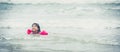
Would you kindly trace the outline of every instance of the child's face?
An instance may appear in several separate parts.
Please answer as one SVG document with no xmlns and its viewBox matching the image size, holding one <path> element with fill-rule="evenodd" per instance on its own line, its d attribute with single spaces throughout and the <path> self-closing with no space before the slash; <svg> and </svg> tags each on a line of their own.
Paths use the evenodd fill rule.
<svg viewBox="0 0 120 52">
<path fill-rule="evenodd" d="M 38 31 L 38 27 L 35 25 L 32 26 L 32 31 L 35 31 L 33 32 Z"/>
</svg>

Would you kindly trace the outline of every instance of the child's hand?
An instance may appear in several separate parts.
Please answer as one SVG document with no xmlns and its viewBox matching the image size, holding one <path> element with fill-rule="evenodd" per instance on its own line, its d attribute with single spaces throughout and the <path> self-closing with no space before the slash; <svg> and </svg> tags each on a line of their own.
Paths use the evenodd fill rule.
<svg viewBox="0 0 120 52">
<path fill-rule="evenodd" d="M 32 30 L 30 29 L 28 29 L 27 32 L 28 35 L 31 34 Z"/>
</svg>

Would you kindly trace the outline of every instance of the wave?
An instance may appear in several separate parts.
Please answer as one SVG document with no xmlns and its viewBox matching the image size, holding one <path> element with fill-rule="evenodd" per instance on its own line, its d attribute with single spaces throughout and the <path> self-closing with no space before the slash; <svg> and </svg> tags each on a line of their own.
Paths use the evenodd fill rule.
<svg viewBox="0 0 120 52">
<path fill-rule="evenodd" d="M 14 27 L 10 26 L 0 26 L 0 29 L 17 29 L 15 28 L 20 29 L 20 28 L 24 29 L 29 28 L 25 26 L 23 27 L 18 27 L 12 26 Z M 107 30 L 112 29 L 120 29 L 120 28 L 119 24 L 118 26 L 111 26 L 113 27 L 109 26 L 107 26 L 100 28 L 103 29 L 109 29 Z M 82 27 L 75 27 L 73 28 L 79 28 L 86 29 L 88 28 Z M 61 28 L 65 28 L 67 27 L 61 26 Z M 50 26 L 49 28 L 51 28 Z M 54 28 L 56 28 L 55 26 Z M 68 25 L 68 27 L 69 27 L 69 26 Z M 93 27 L 93 29 L 94 29 L 94 28 Z"/>
<path fill-rule="evenodd" d="M 55 36 L 49 37 L 39 36 L 41 37 L 36 37 L 32 36 L 34 37 L 30 36 L 16 37 L 4 37 L 0 36 L 0 41 L 10 41 L 15 40 L 13 41 L 17 40 L 22 41 L 30 40 L 31 41 L 36 40 L 49 41 L 50 43 L 50 41 L 54 43 L 68 43 L 72 42 L 79 43 L 89 44 L 89 43 L 103 45 L 109 45 L 116 46 L 120 46 L 120 42 L 119 41 L 109 40 L 103 39 L 105 40 L 93 39 L 81 39 L 83 38 L 79 39 L 70 37 L 61 37 Z M 26 35 L 25 33 L 24 35 Z"/>
<path fill-rule="evenodd" d="M 34 2 L 28 1 L 18 1 L 14 2 L 11 0 L 12 1 L 8 1 L 2 2 L 4 1 L 1 2 L 0 0 L 0 4 L 6 4 L 10 5 L 19 4 L 31 5 L 36 4 L 54 4 L 52 5 L 57 4 L 98 4 L 111 5 L 120 5 L 120 1 L 103 1 L 105 0 L 101 1 L 93 1 L 95 0 L 91 1 L 88 0 L 88 3 L 87 0 L 85 1 L 80 1 L 79 3 L 79 0 L 77 1 L 78 0 L 74 1 L 63 1 L 65 2 L 61 1 L 37 1 L 39 2 L 35 1 L 36 2 L 32 1 Z"/>
<path fill-rule="evenodd" d="M 4 2 L 0 2 L 0 4 L 11 5 L 32 5 L 37 4 L 38 5 L 43 4 L 47 4 L 51 5 L 52 4 L 52 5 L 59 4 L 61 3 L 15 3 Z"/>
<path fill-rule="evenodd" d="M 7 26 L 8 27 L 1 26 L 0 29 L 11 29 L 13 27 Z"/>
</svg>

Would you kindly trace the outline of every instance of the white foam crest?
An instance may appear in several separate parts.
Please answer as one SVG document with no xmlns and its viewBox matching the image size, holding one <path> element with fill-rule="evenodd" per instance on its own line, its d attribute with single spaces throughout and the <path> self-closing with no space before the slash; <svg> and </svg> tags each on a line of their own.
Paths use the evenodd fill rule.
<svg viewBox="0 0 120 52">
<path fill-rule="evenodd" d="M 18 3 L 30 3 L 34 4 L 39 3 L 106 3 L 117 2 L 119 1 L 113 0 L 68 0 L 70 1 L 66 0 L 1 0 L 0 2 L 5 2 Z"/>
</svg>

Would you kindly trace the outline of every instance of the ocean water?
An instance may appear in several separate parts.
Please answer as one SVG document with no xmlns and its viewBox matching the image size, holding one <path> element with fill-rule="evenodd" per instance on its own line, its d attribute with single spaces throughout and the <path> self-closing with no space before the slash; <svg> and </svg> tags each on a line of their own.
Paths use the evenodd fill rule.
<svg viewBox="0 0 120 52">
<path fill-rule="evenodd" d="M 69 3 L 58 3 L 54 2 L 40 3 L 23 3 L 1 2 L 0 5 L 0 52 L 120 52 L 120 6 L 119 0 L 116 0 L 116 2 L 114 2 L 111 0 L 113 2 L 108 2 L 92 3 Z M 31 28 L 31 24 L 35 22 L 38 23 L 39 23 L 41 27 L 41 30 L 45 30 L 50 34 L 47 36 L 40 36 L 28 35 L 26 34 L 26 30 L 29 28 Z"/>
</svg>

